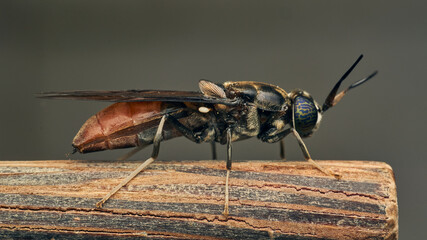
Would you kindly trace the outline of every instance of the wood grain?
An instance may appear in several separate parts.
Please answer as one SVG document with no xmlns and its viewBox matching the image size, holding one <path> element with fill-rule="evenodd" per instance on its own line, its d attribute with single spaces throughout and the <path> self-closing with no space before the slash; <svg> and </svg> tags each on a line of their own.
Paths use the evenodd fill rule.
<svg viewBox="0 0 427 240">
<path fill-rule="evenodd" d="M 115 162 L 59 160 L 55 161 L 0 161 L 0 233 L 1 239 L 138 239 L 302 239 L 308 240 L 331 239 L 385 239 L 390 240 L 398 238 L 397 203 L 395 182 L 391 166 L 380 162 L 348 161 L 318 161 L 343 176 L 342 181 L 326 176 L 305 162 L 263 162 L 259 161 L 235 162 L 230 177 L 230 215 L 227 220 L 221 215 L 224 203 L 225 161 L 157 162 L 141 173 L 107 202 L 102 209 L 95 208 L 95 204 L 139 164 L 135 162 Z"/>
</svg>

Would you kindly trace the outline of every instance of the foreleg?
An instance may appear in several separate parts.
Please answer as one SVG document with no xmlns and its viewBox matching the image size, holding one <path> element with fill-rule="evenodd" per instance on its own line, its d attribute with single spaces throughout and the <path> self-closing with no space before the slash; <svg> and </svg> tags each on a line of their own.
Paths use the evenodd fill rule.
<svg viewBox="0 0 427 240">
<path fill-rule="evenodd" d="M 302 151 L 306 160 L 311 163 L 311 164 L 322 172 L 326 174 L 334 177 L 338 179 L 341 179 L 341 175 L 333 173 L 332 171 L 326 168 L 324 168 L 317 163 L 313 160 L 312 159 L 309 153 L 307 148 L 299 134 L 294 128 L 291 128 L 293 135 L 295 136 Z"/>
</svg>

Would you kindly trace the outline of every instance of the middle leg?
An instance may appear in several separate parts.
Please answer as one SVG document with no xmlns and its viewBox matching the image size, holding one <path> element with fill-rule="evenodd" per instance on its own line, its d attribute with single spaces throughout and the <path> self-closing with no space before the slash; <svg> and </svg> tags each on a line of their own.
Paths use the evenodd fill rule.
<svg viewBox="0 0 427 240">
<path fill-rule="evenodd" d="M 212 155 L 212 159 L 215 160 L 217 159 L 216 146 L 216 145 L 215 141 L 211 141 L 211 147 Z"/>
<path fill-rule="evenodd" d="M 225 192 L 225 199 L 223 215 L 227 218 L 229 214 L 229 177 L 231 169 L 232 163 L 232 158 L 231 160 L 232 154 L 232 147 L 231 143 L 232 137 L 231 129 L 229 127 L 227 130 L 227 158 L 226 167 L 227 171 L 226 173 Z"/>
<path fill-rule="evenodd" d="M 285 154 L 285 145 L 284 138 L 282 138 L 279 143 L 280 145 L 280 158 L 285 161 L 286 161 Z"/>
</svg>

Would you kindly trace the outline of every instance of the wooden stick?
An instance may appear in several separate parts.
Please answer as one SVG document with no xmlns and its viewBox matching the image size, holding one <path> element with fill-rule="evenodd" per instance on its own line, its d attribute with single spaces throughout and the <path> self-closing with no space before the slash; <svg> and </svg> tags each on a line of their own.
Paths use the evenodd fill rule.
<svg viewBox="0 0 427 240">
<path fill-rule="evenodd" d="M 392 169 L 387 164 L 379 162 L 345 161 L 317 161 L 321 165 L 327 167 L 344 177 L 340 180 L 326 176 L 307 162 L 264 162 L 258 161 L 234 162 L 230 177 L 230 197 L 229 215 L 226 220 L 222 214 L 224 199 L 225 175 L 225 161 L 161 162 L 151 165 L 105 203 L 102 209 L 96 209 L 94 204 L 138 166 L 136 162 L 106 162 L 61 160 L 57 161 L 0 161 L 0 239 L 18 239 L 31 237 L 35 239 L 80 239 L 84 238 L 107 239 L 269 239 L 385 239 L 390 240 L 398 238 L 396 189 Z"/>
</svg>

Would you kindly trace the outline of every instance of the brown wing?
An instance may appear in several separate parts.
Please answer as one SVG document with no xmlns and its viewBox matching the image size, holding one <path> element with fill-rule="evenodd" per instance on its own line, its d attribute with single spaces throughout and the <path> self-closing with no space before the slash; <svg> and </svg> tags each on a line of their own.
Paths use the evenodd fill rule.
<svg viewBox="0 0 427 240">
<path fill-rule="evenodd" d="M 88 100 L 108 101 L 115 102 L 135 102 L 152 101 L 175 102 L 194 102 L 218 104 L 231 105 L 235 105 L 239 103 L 235 100 L 223 98 L 208 97 L 199 92 L 187 91 L 156 90 L 125 90 L 123 91 L 76 91 L 54 92 L 48 92 L 37 94 L 37 97 L 51 99 L 65 99 Z"/>
</svg>

